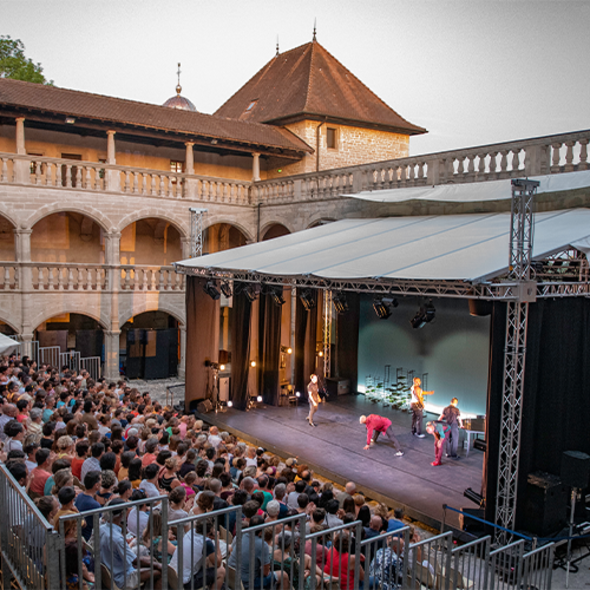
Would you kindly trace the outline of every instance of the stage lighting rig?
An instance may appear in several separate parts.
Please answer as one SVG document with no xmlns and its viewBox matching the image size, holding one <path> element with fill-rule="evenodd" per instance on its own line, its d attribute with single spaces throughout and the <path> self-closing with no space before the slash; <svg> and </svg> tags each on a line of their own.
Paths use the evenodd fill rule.
<svg viewBox="0 0 590 590">
<path fill-rule="evenodd" d="M 220 299 L 220 292 L 216 285 L 215 281 L 209 281 L 203 286 L 204 290 L 213 300 L 217 300 Z"/>
<path fill-rule="evenodd" d="M 336 310 L 338 314 L 342 314 L 346 313 L 349 309 L 345 292 L 337 292 L 333 294 L 333 303 Z"/>
<path fill-rule="evenodd" d="M 283 295 L 283 288 L 280 286 L 275 286 L 270 288 L 269 293 L 274 303 L 278 306 L 282 306 L 285 302 Z"/>
<path fill-rule="evenodd" d="M 432 302 L 433 301 L 428 301 L 427 303 L 420 307 L 418 311 L 415 315 L 410 321 L 411 324 L 414 329 L 419 329 L 423 327 L 428 323 L 434 320 L 436 311 Z"/>
<path fill-rule="evenodd" d="M 307 288 L 302 290 L 300 294 L 300 299 L 302 303 L 305 310 L 308 311 L 316 307 L 316 300 L 311 289 Z"/>
<path fill-rule="evenodd" d="M 236 295 L 240 293 L 243 293 L 249 302 L 252 303 L 256 300 L 261 289 L 259 284 L 247 283 L 236 283 L 234 287 L 234 294 Z"/>
<path fill-rule="evenodd" d="M 281 346 L 281 352 L 287 354 L 292 354 L 293 351 L 291 347 L 283 346 Z"/>
<path fill-rule="evenodd" d="M 390 297 L 384 297 L 380 296 L 375 298 L 373 305 L 375 312 L 380 319 L 387 319 L 391 316 L 393 309 L 399 305 L 397 299 Z"/>
<path fill-rule="evenodd" d="M 220 286 L 221 291 L 226 298 L 231 298 L 232 296 L 232 290 L 231 286 L 229 282 L 222 282 Z"/>
</svg>

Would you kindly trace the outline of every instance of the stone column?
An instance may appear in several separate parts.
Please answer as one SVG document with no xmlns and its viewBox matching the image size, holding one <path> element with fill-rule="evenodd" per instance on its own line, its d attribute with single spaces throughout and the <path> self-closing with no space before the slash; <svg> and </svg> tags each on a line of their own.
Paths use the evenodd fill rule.
<svg viewBox="0 0 590 590">
<path fill-rule="evenodd" d="M 185 358 L 186 342 L 186 326 L 184 325 L 179 326 L 180 336 L 180 357 L 178 367 L 178 379 L 184 379 L 185 377 L 186 362 Z"/>
<path fill-rule="evenodd" d="M 191 199 L 195 197 L 197 180 L 189 177 L 194 175 L 194 152 L 193 150 L 194 142 L 186 142 L 185 145 L 186 149 L 185 158 L 185 174 L 190 176 L 184 178 L 184 197 Z"/>
<path fill-rule="evenodd" d="M 14 170 L 15 182 L 20 183 L 29 183 L 30 179 L 30 163 L 25 159 L 15 160 Z M 25 119 L 24 117 L 18 117 L 16 120 L 16 153 L 22 156 L 26 156 L 25 133 L 24 123 Z"/>
<path fill-rule="evenodd" d="M 113 231 L 105 234 L 105 264 L 107 265 L 108 285 L 111 294 L 110 299 L 110 312 L 109 329 L 104 331 L 105 347 L 105 378 L 115 380 L 119 378 L 119 337 L 120 333 L 119 324 L 119 297 L 120 275 L 120 232 Z"/>
<path fill-rule="evenodd" d="M 183 259 L 187 259 L 191 257 L 191 239 L 189 236 L 185 236 L 180 238 L 181 243 L 182 255 Z"/>
<path fill-rule="evenodd" d="M 120 191 L 120 173 L 116 170 L 107 169 L 105 175 L 105 189 L 111 191 Z M 116 165 L 116 158 L 115 137 L 116 131 L 112 130 L 107 130 L 107 165 Z"/>
<path fill-rule="evenodd" d="M 252 180 L 253 182 L 257 182 L 261 180 L 260 175 L 260 153 L 255 152 L 251 154 L 253 158 L 252 171 L 253 175 Z"/>
<path fill-rule="evenodd" d="M 31 310 L 32 306 L 31 297 L 33 297 L 32 288 L 32 269 L 30 265 L 31 259 L 31 239 L 32 229 L 26 228 L 19 228 L 15 230 L 16 262 L 24 264 L 17 269 L 19 276 L 19 284 L 21 292 L 21 328 L 20 332 L 23 340 L 22 355 L 32 356 L 31 343 L 33 339 L 33 332 L 36 326 L 32 326 L 31 321 Z"/>
</svg>

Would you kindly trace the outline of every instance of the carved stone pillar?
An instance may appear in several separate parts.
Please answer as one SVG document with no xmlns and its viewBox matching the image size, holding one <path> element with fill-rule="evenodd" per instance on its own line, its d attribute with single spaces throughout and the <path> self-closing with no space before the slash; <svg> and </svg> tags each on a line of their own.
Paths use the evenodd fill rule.
<svg viewBox="0 0 590 590">
<path fill-rule="evenodd" d="M 107 169 L 105 176 L 105 189 L 111 191 L 120 191 L 120 173 L 116 170 Z M 116 154 L 115 137 L 116 131 L 112 130 L 107 130 L 107 164 L 112 165 L 116 165 Z"/>
<path fill-rule="evenodd" d="M 109 329 L 104 332 L 105 344 L 105 377 L 108 379 L 119 379 L 119 337 L 120 333 L 119 324 L 119 297 L 120 275 L 120 232 L 113 231 L 105 234 L 105 264 L 107 265 L 108 287 L 111 293 L 110 302 L 110 308 Z"/>
<path fill-rule="evenodd" d="M 18 183 L 29 183 L 30 179 L 30 163 L 25 159 L 19 159 L 15 161 L 14 170 L 15 181 Z M 16 120 L 16 153 L 20 155 L 26 155 L 24 117 L 18 117 Z"/>
<path fill-rule="evenodd" d="M 105 354 L 105 378 L 111 380 L 117 380 L 119 377 L 119 340 L 120 330 L 104 330 Z"/>
<path fill-rule="evenodd" d="M 24 338 L 25 335 L 30 336 L 28 343 L 23 346 L 23 354 L 31 355 L 31 342 L 33 338 L 33 332 L 36 326 L 31 326 L 31 303 L 30 299 L 32 296 L 32 269 L 30 264 L 31 260 L 31 239 L 32 229 L 26 228 L 19 228 L 15 230 L 16 263 L 24 263 L 18 268 L 19 278 L 19 283 L 21 291 L 21 334 Z"/>
</svg>

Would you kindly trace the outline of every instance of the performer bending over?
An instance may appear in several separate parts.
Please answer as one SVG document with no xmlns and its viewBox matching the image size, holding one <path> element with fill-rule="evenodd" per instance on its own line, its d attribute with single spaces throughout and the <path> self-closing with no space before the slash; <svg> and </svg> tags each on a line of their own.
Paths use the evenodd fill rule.
<svg viewBox="0 0 590 590">
<path fill-rule="evenodd" d="M 424 438 L 425 434 L 422 434 L 422 422 L 424 406 L 424 400 L 423 396 L 433 394 L 435 391 L 423 391 L 421 387 L 421 379 L 417 377 L 413 379 L 413 385 L 411 388 L 411 393 L 412 399 L 411 403 L 412 417 L 412 434 L 420 438 Z"/>
<path fill-rule="evenodd" d="M 450 431 L 450 427 L 447 425 L 439 421 L 435 421 L 431 422 L 428 422 L 426 426 L 426 431 L 434 436 L 434 441 L 435 461 L 430 464 L 433 466 L 438 466 L 442 464 L 442 458 L 445 441 L 447 435 Z"/>
<path fill-rule="evenodd" d="M 310 407 L 308 416 L 306 418 L 310 425 L 314 427 L 316 426 L 312 419 L 314 415 L 317 410 L 318 406 L 321 401 L 318 391 L 318 377 L 315 373 L 310 376 L 310 382 L 308 385 L 308 398 Z"/>
<path fill-rule="evenodd" d="M 368 416 L 362 415 L 359 420 L 361 424 L 365 424 L 367 431 L 367 445 L 363 448 L 366 450 L 377 441 L 378 438 L 381 433 L 385 434 L 393 444 L 395 449 L 397 449 L 396 456 L 403 456 L 404 453 L 401 450 L 401 446 L 393 433 L 392 422 L 388 419 L 378 415 L 372 414 Z"/>
<path fill-rule="evenodd" d="M 451 401 L 450 405 L 444 408 L 439 418 L 440 421 L 445 421 L 450 428 L 450 432 L 446 444 L 446 456 L 455 459 L 461 458 L 457 454 L 459 439 L 459 428 L 462 428 L 462 421 L 460 415 L 460 411 L 457 406 L 458 400 L 455 396 Z"/>
</svg>

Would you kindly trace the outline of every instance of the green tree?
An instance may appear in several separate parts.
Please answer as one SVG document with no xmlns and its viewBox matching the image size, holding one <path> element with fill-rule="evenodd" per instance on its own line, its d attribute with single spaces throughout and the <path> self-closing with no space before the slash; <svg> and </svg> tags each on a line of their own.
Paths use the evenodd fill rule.
<svg viewBox="0 0 590 590">
<path fill-rule="evenodd" d="M 0 78 L 9 78 L 43 84 L 52 84 L 53 82 L 47 80 L 43 74 L 43 68 L 39 63 L 35 64 L 31 59 L 26 57 L 24 53 L 25 45 L 18 39 L 14 40 L 9 36 L 0 36 Z"/>
</svg>

